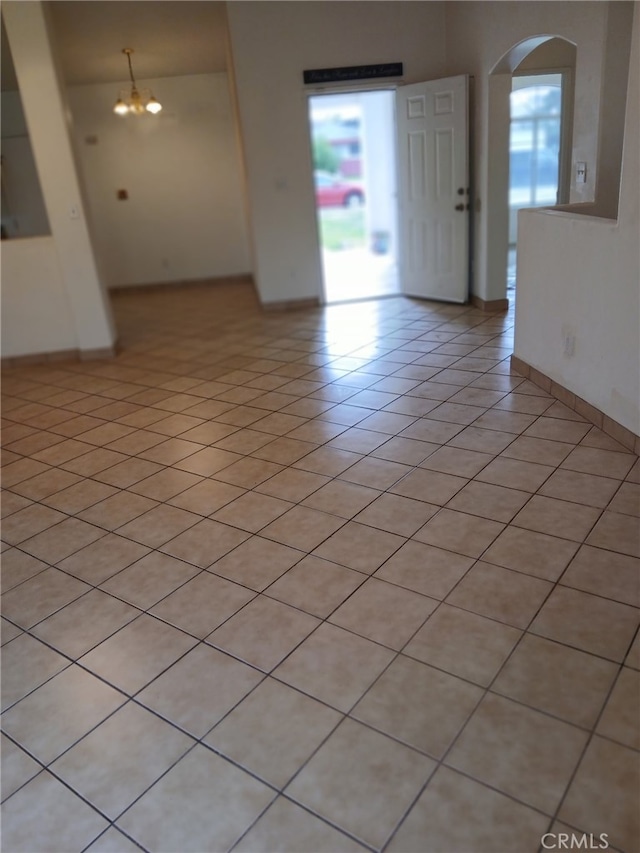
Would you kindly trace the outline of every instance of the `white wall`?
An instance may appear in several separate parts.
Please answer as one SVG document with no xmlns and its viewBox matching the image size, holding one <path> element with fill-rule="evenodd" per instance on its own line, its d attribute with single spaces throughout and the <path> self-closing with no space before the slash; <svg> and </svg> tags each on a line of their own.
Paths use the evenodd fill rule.
<svg viewBox="0 0 640 853">
<path fill-rule="evenodd" d="M 226 73 L 140 80 L 139 87 L 149 86 L 164 108 L 157 116 L 119 117 L 111 111 L 120 88 L 126 89 L 126 82 L 70 87 L 68 94 L 73 116 L 74 137 L 81 164 L 90 210 L 93 234 L 106 284 L 110 286 L 196 280 L 248 273 L 251 267 L 243 205 L 239 156 Z M 128 200 L 117 200 L 117 190 L 127 190 Z M 98 141 L 88 145 L 90 137 Z"/>
<path fill-rule="evenodd" d="M 306 96 L 301 73 L 306 69 L 403 61 L 406 83 L 444 75 L 444 2 L 232 2 L 228 4 L 228 21 L 246 166 L 255 265 L 254 274 L 261 298 L 265 303 L 321 297 L 321 269 L 316 227 Z"/>
<path fill-rule="evenodd" d="M 66 111 L 53 56 L 46 13 L 41 2 L 9 2 L 3 2 L 2 11 L 21 94 L 23 106 L 51 230 L 56 259 L 52 255 L 51 244 L 39 238 L 26 238 L 3 248 L 3 327 L 17 330 L 34 345 L 27 351 L 33 353 L 51 352 L 51 339 L 58 342 L 54 349 L 104 350 L 113 347 L 115 332 L 108 302 L 98 275 L 85 216 L 66 120 Z M 47 335 L 30 335 L 30 324 L 40 329 L 41 309 L 39 299 L 50 306 L 49 321 L 57 326 Z M 15 334 L 2 340 L 2 356 L 15 356 L 25 352 Z M 24 283 L 29 276 L 30 300 L 24 300 Z M 38 241 L 32 250 L 28 243 Z"/>
<path fill-rule="evenodd" d="M 636 8 L 627 102 L 618 222 L 580 215 L 580 211 L 521 211 L 519 216 L 518 293 L 516 306 L 515 355 L 581 397 L 636 434 L 640 434 L 640 254 L 639 249 L 640 151 L 640 15 Z M 564 355 L 565 335 L 575 335 L 574 355 Z"/>
<path fill-rule="evenodd" d="M 42 353 L 50 353 L 76 349 L 78 345 L 71 308 L 60 267 L 54 239 L 49 236 L 23 239 L 7 240 L 2 243 L 2 355 L 12 357 Z"/>
</svg>

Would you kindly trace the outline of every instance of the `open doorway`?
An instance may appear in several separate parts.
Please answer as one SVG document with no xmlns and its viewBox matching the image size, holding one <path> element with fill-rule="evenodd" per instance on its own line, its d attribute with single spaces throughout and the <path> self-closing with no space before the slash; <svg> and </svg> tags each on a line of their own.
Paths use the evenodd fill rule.
<svg viewBox="0 0 640 853">
<path fill-rule="evenodd" d="M 325 303 L 332 303 L 397 294 L 399 290 L 397 235 L 395 135 L 395 95 L 393 89 L 309 96 L 309 118 L 312 146 L 317 222 L 321 253 Z"/>
<path fill-rule="evenodd" d="M 560 202 L 561 190 L 560 181 L 562 117 L 564 74 L 559 73 L 542 73 L 513 76 L 510 98 L 509 171 L 509 248 L 507 272 L 507 293 L 513 295 L 516 283 L 517 211 L 522 208 L 555 205 Z"/>
</svg>

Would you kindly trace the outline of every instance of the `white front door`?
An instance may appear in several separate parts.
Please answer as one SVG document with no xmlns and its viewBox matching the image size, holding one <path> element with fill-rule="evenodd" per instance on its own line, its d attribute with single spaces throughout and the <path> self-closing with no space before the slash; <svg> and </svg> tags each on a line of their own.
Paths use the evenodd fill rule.
<svg viewBox="0 0 640 853">
<path fill-rule="evenodd" d="M 460 76 L 398 87 L 396 94 L 398 183 L 398 209 L 401 239 L 400 264 L 401 290 L 408 295 L 460 303 L 467 302 L 469 293 L 469 205 L 468 122 L 468 76 Z"/>
</svg>

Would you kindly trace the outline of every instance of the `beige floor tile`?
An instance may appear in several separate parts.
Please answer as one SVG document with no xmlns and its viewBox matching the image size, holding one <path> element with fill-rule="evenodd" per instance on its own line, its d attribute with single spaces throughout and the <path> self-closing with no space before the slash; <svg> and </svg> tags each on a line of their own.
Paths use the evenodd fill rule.
<svg viewBox="0 0 640 853">
<path fill-rule="evenodd" d="M 394 657 L 394 653 L 370 641 L 352 634 L 340 628 L 325 623 L 297 648 L 274 672 L 276 678 L 323 701 L 339 710 L 348 711 Z"/>
<path fill-rule="evenodd" d="M 165 440 L 162 435 L 146 429 L 137 429 L 134 431 L 130 429 L 129 433 L 111 442 L 108 446 L 110 450 L 116 451 L 131 456 L 148 451 L 161 444 Z M 157 461 L 162 462 L 159 458 Z"/>
<path fill-rule="evenodd" d="M 201 639 L 205 637 L 254 597 L 255 593 L 241 586 L 203 571 L 197 576 L 155 605 L 150 612 L 154 615 L 180 629 Z"/>
<path fill-rule="evenodd" d="M 318 444 L 287 437 L 280 437 L 252 452 L 252 456 L 258 459 L 264 460 L 284 465 L 289 465 L 301 459 L 318 447 Z"/>
<path fill-rule="evenodd" d="M 361 460 L 340 474 L 340 479 L 363 486 L 382 491 L 392 486 L 411 470 L 409 466 L 394 462 L 369 456 Z"/>
<path fill-rule="evenodd" d="M 255 491 L 292 502 L 298 502 L 303 500 L 322 486 L 331 481 L 328 477 L 293 468 L 287 468 L 256 487 Z"/>
<path fill-rule="evenodd" d="M 69 660 L 27 634 L 23 634 L 16 638 L 2 650 L 2 707 L 3 711 L 30 693 L 70 664 Z"/>
<path fill-rule="evenodd" d="M 617 662 L 622 662 L 640 621 L 640 612 L 635 608 L 599 597 L 575 590 L 559 586 L 552 593 L 529 629 L 534 633 Z"/>
<path fill-rule="evenodd" d="M 11 623 L 3 617 L 0 617 L 0 645 L 3 646 L 10 642 L 24 633 L 20 628 Z"/>
<path fill-rule="evenodd" d="M 354 518 L 357 522 L 392 533 L 407 537 L 412 536 L 429 519 L 438 511 L 439 507 L 421 501 L 397 495 L 385 493 L 379 497 Z"/>
<path fill-rule="evenodd" d="M 540 438 L 576 444 L 580 442 L 591 429 L 591 424 L 562 419 L 552 416 L 550 417 L 544 416 L 539 418 L 526 430 L 525 435 Z M 550 410 L 547 414 L 551 414 Z"/>
<path fill-rule="evenodd" d="M 496 409 L 539 415 L 546 411 L 548 411 L 553 404 L 551 398 L 532 397 L 524 394 L 514 393 L 510 393 L 494 405 Z"/>
<path fill-rule="evenodd" d="M 510 522 L 516 514 L 531 497 L 528 493 L 518 490 L 501 486 L 479 482 L 474 480 L 466 485 L 448 502 L 448 508 L 504 523 Z"/>
<path fill-rule="evenodd" d="M 66 516 L 62 513 L 39 504 L 33 504 L 4 519 L 2 526 L 2 540 L 15 546 L 64 520 Z"/>
<path fill-rule="evenodd" d="M 149 616 L 143 614 L 82 657 L 79 662 L 85 667 L 120 689 L 130 694 L 137 692 L 170 665 L 196 644 L 196 640 L 184 633 Z"/>
<path fill-rule="evenodd" d="M 343 450 L 333 447 L 324 446 L 313 451 L 295 463 L 293 467 L 312 473 L 331 477 L 335 477 L 358 462 L 363 456 L 359 453 Z M 367 482 L 362 485 L 369 485 Z"/>
<path fill-rule="evenodd" d="M 0 776 L 1 786 L 1 797 L 3 801 L 41 771 L 42 767 L 23 750 L 2 733 L 0 750 L 1 762 L 1 772 Z"/>
<path fill-rule="evenodd" d="M 377 848 L 382 847 L 398 824 L 404 813 L 434 768 L 434 763 L 429 759 L 354 721 L 345 720 L 288 787 L 286 794 L 365 842 Z M 395 780 L 392 788 L 388 783 L 390 778 Z"/>
<path fill-rule="evenodd" d="M 194 486 L 201 482 L 202 478 L 197 475 L 171 468 L 168 468 L 130 486 L 130 491 L 160 501 L 166 501 Z"/>
<path fill-rule="evenodd" d="M 274 462 L 249 457 L 245 457 L 219 471 L 215 475 L 215 479 L 248 489 L 254 488 L 283 470 L 283 466 Z"/>
<path fill-rule="evenodd" d="M 29 751 L 33 756 L 44 764 L 48 764 L 108 716 L 127 699 L 122 694 L 76 665 L 72 665 L 63 670 L 2 715 L 4 732 Z M 71 695 L 74 702 L 68 701 Z"/>
<path fill-rule="evenodd" d="M 422 469 L 415 469 L 392 487 L 392 493 L 442 506 L 452 499 L 469 481 L 465 478 Z"/>
<path fill-rule="evenodd" d="M 492 455 L 475 451 L 445 446 L 431 454 L 420 464 L 421 468 L 459 476 L 469 478 L 477 474 L 493 459 Z"/>
<path fill-rule="evenodd" d="M 362 420 L 358 425 L 347 429 L 342 432 L 328 443 L 328 447 L 353 452 L 360 454 L 367 454 L 374 450 L 386 441 L 388 436 L 383 432 L 363 428 Z"/>
<path fill-rule="evenodd" d="M 258 592 L 262 591 L 304 556 L 304 552 L 257 536 L 253 536 L 209 567 L 211 572 L 248 587 Z"/>
<path fill-rule="evenodd" d="M 544 534 L 509 526 L 500 535 L 483 555 L 483 561 L 555 582 L 560 576 L 578 549 L 577 543 Z"/>
<path fill-rule="evenodd" d="M 636 753 L 625 747 L 596 736 L 590 743 L 566 797 L 558 814 L 559 818 L 574 826 L 579 826 L 597 836 L 603 832 L 607 834 L 609 843 L 619 850 L 634 850 L 640 835 L 640 812 L 637 807 L 640 790 L 640 767 Z"/>
<path fill-rule="evenodd" d="M 409 540 L 376 572 L 376 577 L 436 599 L 443 599 L 460 580 L 473 564 L 473 560 L 432 546 Z"/>
<path fill-rule="evenodd" d="M 129 493 L 125 491 L 121 491 L 82 512 L 80 518 L 92 524 L 97 525 L 106 530 L 112 531 L 134 519 L 156 506 L 158 503 L 145 497 Z"/>
<path fill-rule="evenodd" d="M 92 450 L 61 464 L 62 468 L 85 477 L 91 477 L 117 464 L 128 460 L 129 457 L 122 453 L 103 448 L 97 448 Z"/>
<path fill-rule="evenodd" d="M 405 654 L 485 687 L 489 685 L 520 638 L 521 632 L 511 627 L 464 610 L 442 604 L 432 615 L 404 649 Z"/>
<path fill-rule="evenodd" d="M 514 442 L 515 437 L 513 433 L 490 429 L 484 429 L 477 426 L 469 426 L 457 434 L 446 443 L 450 446 L 462 449 L 494 455 L 503 451 Z"/>
<path fill-rule="evenodd" d="M 96 480 L 121 489 L 127 488 L 147 478 L 162 469 L 161 465 L 141 459 L 132 458 L 127 459 L 93 475 Z"/>
<path fill-rule="evenodd" d="M 640 633 L 637 633 L 635 638 L 629 650 L 625 659 L 625 665 L 635 669 L 640 670 Z"/>
<path fill-rule="evenodd" d="M 296 506 L 271 523 L 260 532 L 263 537 L 274 540 L 283 544 L 309 553 L 344 524 L 344 519 L 311 508 Z"/>
<path fill-rule="evenodd" d="M 381 433 L 387 435 L 395 435 L 407 427 L 417 419 L 408 414 L 397 413 L 392 411 L 379 411 L 367 417 L 358 424 L 358 428 Z M 407 381 L 405 380 L 395 380 L 398 381 Z"/>
<path fill-rule="evenodd" d="M 477 853 L 494 853 L 518 850 L 522 853 L 534 853 L 539 849 L 540 840 L 548 825 L 548 817 L 446 767 L 440 767 L 386 849 L 394 853 L 404 853 L 409 850 L 473 851 Z"/>
<path fill-rule="evenodd" d="M 44 771 L 2 805 L 3 845 L 7 850 L 35 853 L 56 850 L 64 851 L 83 849 L 109 826 L 107 821 L 50 774 Z M 37 813 L 38 821 L 32 820 Z"/>
<path fill-rule="evenodd" d="M 196 513 L 202 516 L 209 516 L 245 493 L 244 489 L 214 480 L 205 479 L 175 496 L 168 501 L 170 505 L 178 507 L 187 511 Z"/>
<path fill-rule="evenodd" d="M 262 596 L 255 599 L 207 637 L 207 642 L 264 671 L 270 671 L 275 667 L 299 644 L 310 634 L 319 623 L 318 619 L 274 600 Z"/>
<path fill-rule="evenodd" d="M 558 468 L 549 478 L 538 491 L 541 495 L 594 507 L 605 508 L 621 483 L 617 480 Z"/>
<path fill-rule="evenodd" d="M 587 733 L 568 724 L 498 696 L 487 694 L 471 718 L 446 760 L 448 765 L 492 786 L 500 791 L 551 815 L 558 805 L 574 770 L 577 765 L 588 737 Z M 505 735 L 508 731 L 509 748 L 505 750 Z"/>
<path fill-rule="evenodd" d="M 139 694 L 138 701 L 199 739 L 250 692 L 262 680 L 263 675 L 255 669 L 204 644 L 200 644 L 163 673 Z"/>
<path fill-rule="evenodd" d="M 68 518 L 58 524 L 22 543 L 19 547 L 37 558 L 45 559 L 51 564 L 56 563 L 105 535 L 105 530 L 76 518 Z"/>
<path fill-rule="evenodd" d="M 46 505 L 71 515 L 78 513 L 116 493 L 116 489 L 105 484 L 90 480 L 83 480 L 43 499 Z M 69 475 L 75 478 L 77 475 Z"/>
<path fill-rule="evenodd" d="M 536 492 L 540 487 L 554 471 L 553 467 L 502 457 L 498 457 L 477 474 L 475 479 L 479 481 L 530 492 Z"/>
<path fill-rule="evenodd" d="M 89 591 L 90 587 L 84 583 L 54 568 L 49 568 L 2 595 L 2 612 L 4 616 L 21 627 L 29 628 L 67 604 Z"/>
<path fill-rule="evenodd" d="M 638 607 L 640 607 L 640 562 L 638 558 L 616 553 L 586 545 L 581 548 L 560 580 L 563 585 Z"/>
<path fill-rule="evenodd" d="M 418 531 L 414 535 L 414 539 L 420 542 L 455 552 L 470 557 L 479 557 L 496 538 L 504 528 L 504 524 L 475 516 L 443 508 Z"/>
<path fill-rule="evenodd" d="M 38 624 L 32 630 L 36 636 L 64 654 L 74 659 L 79 657 L 85 653 L 139 615 L 137 609 L 98 590 L 92 590 Z"/>
<path fill-rule="evenodd" d="M 474 425 L 483 429 L 493 429 L 498 431 L 516 434 L 522 434 L 537 418 L 533 415 L 517 412 L 495 409 L 491 409 L 476 419 Z"/>
<path fill-rule="evenodd" d="M 3 498 L 3 518 L 7 513 L 7 505 L 11 496 L 15 500 L 17 495 L 37 501 L 43 501 L 48 497 L 64 490 L 81 480 L 79 476 L 57 468 L 53 468 L 35 476 L 14 485 L 13 490 L 16 494 L 7 493 Z M 22 505 L 15 508 L 21 509 Z"/>
<path fill-rule="evenodd" d="M 98 585 L 105 580 L 142 557 L 149 552 L 149 548 L 114 534 L 110 533 L 63 560 L 58 564 L 65 572 L 91 584 Z"/>
<path fill-rule="evenodd" d="M 632 516 L 613 512 L 605 511 L 586 540 L 588 544 L 620 553 L 640 558 L 640 526 L 637 519 Z"/>
<path fill-rule="evenodd" d="M 163 551 L 177 558 L 193 564 L 201 568 L 206 568 L 210 566 L 217 560 L 246 540 L 249 534 L 245 532 L 216 521 L 206 519 L 201 521 L 162 546 Z"/>
<path fill-rule="evenodd" d="M 118 825 L 144 848 L 158 850 L 162 849 L 198 853 L 204 850 L 229 850 L 275 796 L 274 791 L 202 746 L 197 746 L 180 761 L 128 811 L 118 820 Z"/>
<path fill-rule="evenodd" d="M 204 741 L 216 750 L 278 788 L 283 788 L 340 721 L 342 715 L 317 701 L 272 679 L 266 679 L 209 733 Z"/>
<path fill-rule="evenodd" d="M 269 433 L 261 432 L 251 428 L 246 428 L 238 430 L 215 441 L 216 448 L 227 451 L 240 454 L 249 454 L 272 441 L 274 437 Z"/>
<path fill-rule="evenodd" d="M 392 554 L 405 542 L 404 538 L 393 534 L 353 522 L 348 522 L 314 550 L 314 555 L 370 575 Z"/>
<path fill-rule="evenodd" d="M 142 610 L 146 610 L 184 584 L 198 573 L 198 569 L 191 565 L 164 554 L 152 552 L 103 583 L 101 588 L 106 592 L 123 600 Z"/>
<path fill-rule="evenodd" d="M 595 508 L 553 498 L 534 495 L 528 503 L 516 516 L 513 520 L 514 525 L 539 532 L 581 542 L 588 534 L 595 524 L 601 512 Z"/>
<path fill-rule="evenodd" d="M 16 493 L 3 489 L 1 494 L 2 496 L 2 501 L 0 507 L 0 518 L 4 518 L 18 511 L 26 508 L 32 505 L 33 501 Z"/>
<path fill-rule="evenodd" d="M 403 438 L 395 436 L 387 441 L 370 454 L 371 457 L 408 465 L 418 465 L 439 448 L 438 444 L 407 438 Z"/>
<path fill-rule="evenodd" d="M 640 485 L 630 482 L 624 482 L 607 508 L 612 511 L 638 517 L 640 516 Z"/>
<path fill-rule="evenodd" d="M 592 728 L 602 708 L 617 672 L 616 665 L 608 661 L 542 638 L 526 634 L 501 671 L 492 688 L 496 692 L 585 728 Z"/>
<path fill-rule="evenodd" d="M 230 452 L 213 447 L 204 447 L 174 463 L 164 463 L 171 464 L 176 469 L 204 477 L 213 476 L 241 461 L 243 457 L 239 454 Z"/>
<path fill-rule="evenodd" d="M 615 686 L 596 729 L 597 733 L 623 744 L 636 750 L 640 750 L 640 673 L 624 666 L 620 671 Z"/>
<path fill-rule="evenodd" d="M 2 472 L 2 483 L 4 488 L 11 488 L 17 484 L 49 470 L 50 466 L 36 460 L 27 458 L 22 458 L 14 461 L 4 466 Z"/>
<path fill-rule="evenodd" d="M 31 578 L 48 568 L 46 563 L 16 548 L 9 548 L 3 552 L 0 570 L 0 574 L 2 582 L 2 591 L 6 592 L 14 587 Z"/>
<path fill-rule="evenodd" d="M 339 516 L 343 518 L 350 519 L 380 496 L 380 491 L 348 482 L 332 481 L 315 492 L 303 501 L 303 505 Z"/>
<path fill-rule="evenodd" d="M 322 850 L 338 850 L 342 853 L 361 853 L 366 849 L 315 816 L 283 797 L 279 797 L 251 828 L 234 849 L 238 853 L 273 853 L 275 849 L 294 850 L 298 853 L 317 853 Z"/>
<path fill-rule="evenodd" d="M 438 603 L 430 598 L 389 583 L 370 577 L 354 594 L 331 615 L 330 622 L 395 650 L 400 650 L 433 611 Z"/>
<path fill-rule="evenodd" d="M 202 445 L 190 441 L 186 441 L 180 438 L 170 438 L 146 450 L 137 453 L 140 457 L 150 461 L 165 465 L 173 465 L 180 462 L 202 450 Z M 201 475 L 202 471 L 191 471 Z"/>
<path fill-rule="evenodd" d="M 633 454 L 616 452 L 581 446 L 572 450 L 571 454 L 564 460 L 561 467 L 571 470 L 611 478 L 624 479 L 637 459 Z"/>
<path fill-rule="evenodd" d="M 275 581 L 265 592 L 269 596 L 320 618 L 325 618 L 339 606 L 366 578 L 360 573 L 328 561 L 309 555 L 303 559 Z"/>
<path fill-rule="evenodd" d="M 114 827 L 112 826 L 104 833 L 92 844 L 86 849 L 92 853 L 138 853 L 140 848 Z"/>
<path fill-rule="evenodd" d="M 114 819 L 150 786 L 175 762 L 192 747 L 192 740 L 148 711 L 130 701 L 85 737 L 51 765 L 51 770 L 75 791 L 109 818 Z"/>
<path fill-rule="evenodd" d="M 213 516 L 215 520 L 255 533 L 282 515 L 293 506 L 293 504 L 270 496 L 252 492 L 247 492 L 216 512 Z"/>
<path fill-rule="evenodd" d="M 449 747 L 484 694 L 482 689 L 424 664 L 400 655 L 378 679 L 351 712 L 352 716 L 397 739 L 436 758 L 441 758 Z"/>
<path fill-rule="evenodd" d="M 448 402 L 443 403 L 429 413 L 429 419 L 444 421 L 448 423 L 457 424 L 468 425 L 475 421 L 477 418 L 485 413 L 486 408 L 468 403 L 463 403 L 455 402 L 450 399 Z"/>
<path fill-rule="evenodd" d="M 202 520 L 200 516 L 175 507 L 161 504 L 117 529 L 119 535 L 153 548 L 159 547 Z"/>
<path fill-rule="evenodd" d="M 544 439 L 525 436 L 520 436 L 502 451 L 502 456 L 514 459 L 552 466 L 558 466 L 575 448 L 572 444 Z"/>
<path fill-rule="evenodd" d="M 447 603 L 497 620 L 519 628 L 526 628 L 552 589 L 552 584 L 540 579 L 478 561 L 469 571 L 453 591 L 447 596 Z"/>
</svg>

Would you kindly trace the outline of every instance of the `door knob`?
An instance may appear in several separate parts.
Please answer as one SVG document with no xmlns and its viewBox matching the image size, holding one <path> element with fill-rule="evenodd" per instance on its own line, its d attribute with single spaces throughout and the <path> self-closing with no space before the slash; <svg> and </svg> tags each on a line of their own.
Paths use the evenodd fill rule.
<svg viewBox="0 0 640 853">
<path fill-rule="evenodd" d="M 465 207 L 466 206 L 462 203 L 460 203 L 455 206 L 455 210 L 458 211 L 464 211 Z"/>
</svg>

